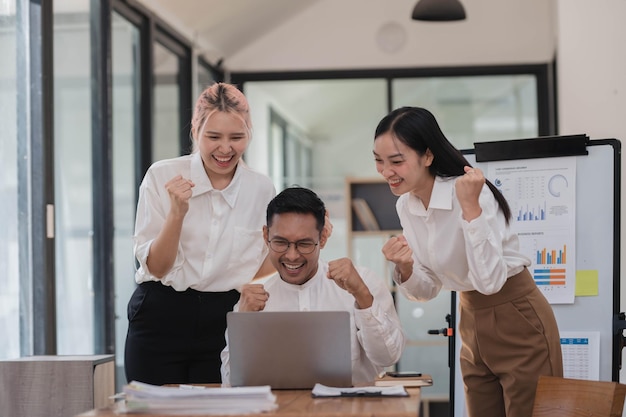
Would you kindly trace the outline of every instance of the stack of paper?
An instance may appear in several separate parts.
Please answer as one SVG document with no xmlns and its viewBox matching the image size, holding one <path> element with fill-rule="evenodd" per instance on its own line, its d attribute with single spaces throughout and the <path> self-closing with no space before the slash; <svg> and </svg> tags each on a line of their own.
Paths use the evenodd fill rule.
<svg viewBox="0 0 626 417">
<path fill-rule="evenodd" d="M 274 410 L 277 406 L 276 397 L 272 394 L 270 386 L 239 387 L 227 388 L 209 388 L 201 386 L 182 385 L 177 387 L 173 386 L 157 386 L 134 381 L 123 388 L 125 401 L 118 403 L 117 411 L 131 413 L 135 412 L 139 413 L 151 411 L 163 414 L 201 414 L 205 415 L 218 414 L 232 414 L 255 413 Z"/>
</svg>

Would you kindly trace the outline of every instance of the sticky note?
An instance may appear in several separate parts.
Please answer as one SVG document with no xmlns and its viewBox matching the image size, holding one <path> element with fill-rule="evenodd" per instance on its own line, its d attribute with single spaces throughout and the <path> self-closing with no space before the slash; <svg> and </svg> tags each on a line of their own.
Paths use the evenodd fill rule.
<svg viewBox="0 0 626 417">
<path fill-rule="evenodd" d="M 598 296 L 598 287 L 599 283 L 597 270 L 576 270 L 576 275 L 575 296 Z"/>
</svg>

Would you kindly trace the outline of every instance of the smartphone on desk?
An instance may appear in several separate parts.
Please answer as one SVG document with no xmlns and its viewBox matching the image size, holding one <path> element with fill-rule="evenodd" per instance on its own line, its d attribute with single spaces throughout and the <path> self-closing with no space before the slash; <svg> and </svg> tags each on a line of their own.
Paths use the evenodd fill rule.
<svg viewBox="0 0 626 417">
<path fill-rule="evenodd" d="M 421 377 L 423 373 L 412 371 L 389 371 L 385 373 L 387 374 L 385 375 L 396 378 L 412 378 Z"/>
</svg>

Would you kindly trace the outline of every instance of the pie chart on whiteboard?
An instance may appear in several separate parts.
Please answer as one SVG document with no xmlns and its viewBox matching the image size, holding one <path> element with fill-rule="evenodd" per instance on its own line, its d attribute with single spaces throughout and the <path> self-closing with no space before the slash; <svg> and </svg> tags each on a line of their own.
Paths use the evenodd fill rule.
<svg viewBox="0 0 626 417">
<path fill-rule="evenodd" d="M 548 190 L 551 195 L 557 198 L 561 196 L 561 193 L 567 191 L 568 186 L 568 182 L 565 176 L 561 175 L 562 174 L 558 174 L 551 177 L 548 182 Z"/>
</svg>

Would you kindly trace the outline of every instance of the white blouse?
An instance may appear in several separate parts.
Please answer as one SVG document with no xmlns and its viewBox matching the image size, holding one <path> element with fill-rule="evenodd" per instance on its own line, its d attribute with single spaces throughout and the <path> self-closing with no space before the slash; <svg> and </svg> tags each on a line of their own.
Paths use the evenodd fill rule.
<svg viewBox="0 0 626 417">
<path fill-rule="evenodd" d="M 456 178 L 446 178 L 436 177 L 428 209 L 426 209 L 418 197 L 410 193 L 400 196 L 396 203 L 396 207 L 405 238 L 413 252 L 414 265 L 411 277 L 398 287 L 411 300 L 426 300 L 434 298 L 442 288 L 458 291 L 475 290 L 486 295 L 497 293 L 502 287 L 508 278 L 522 271 L 523 267 L 530 265 L 530 259 L 520 253 L 518 236 L 512 232 L 506 223 L 505 218 L 488 186 L 484 185 L 479 198 L 482 213 L 479 217 L 469 222 L 462 218 L 462 210 L 455 193 Z M 399 276 L 394 275 L 394 279 L 399 284 Z"/>
<path fill-rule="evenodd" d="M 214 189 L 205 171 L 201 157 L 198 153 L 156 162 L 149 168 L 140 187 L 134 237 L 134 253 L 140 265 L 135 275 L 136 282 L 161 281 L 180 292 L 190 288 L 200 291 L 217 292 L 238 289 L 253 278 L 265 259 L 268 251 L 262 236 L 267 204 L 275 195 L 275 188 L 269 178 L 251 169 L 240 161 L 230 184 L 223 190 Z M 161 280 L 151 274 L 146 263 L 151 244 L 161 230 L 170 207 L 170 198 L 164 184 L 178 174 L 194 182 L 188 211 L 184 219 L 176 258 L 172 268 Z"/>
</svg>

